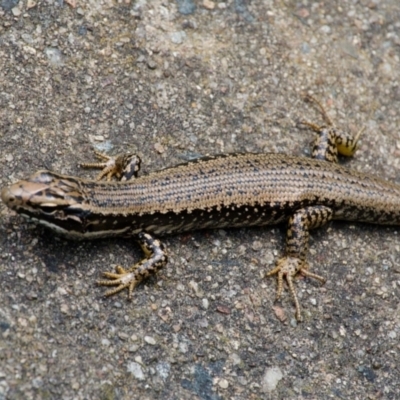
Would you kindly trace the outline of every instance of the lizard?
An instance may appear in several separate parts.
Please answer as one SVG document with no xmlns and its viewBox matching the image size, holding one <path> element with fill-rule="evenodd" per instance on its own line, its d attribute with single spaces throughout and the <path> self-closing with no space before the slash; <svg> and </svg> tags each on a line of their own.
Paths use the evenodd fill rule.
<svg viewBox="0 0 400 400">
<path fill-rule="evenodd" d="M 75 239 L 90 239 L 113 236 L 135 237 L 146 256 L 128 269 L 117 266 L 115 272 L 104 272 L 104 279 L 97 281 L 100 286 L 113 286 L 104 294 L 110 296 L 127 288 L 129 299 L 137 284 L 166 265 L 168 261 L 167 251 L 159 236 L 200 229 L 246 227 L 272 225 L 287 222 L 285 253 L 267 276 L 277 275 L 277 300 L 281 297 L 285 279 L 294 302 L 297 320 L 302 321 L 301 309 L 294 285 L 294 277 L 299 274 L 325 282 L 324 278 L 309 270 L 307 255 L 310 230 L 323 226 L 331 220 L 355 221 L 387 225 L 400 225 L 400 186 L 366 174 L 360 173 L 338 164 L 338 155 L 354 156 L 361 131 L 355 136 L 337 129 L 320 103 L 312 96 L 306 98 L 318 106 L 325 124 L 319 125 L 305 121 L 300 122 L 317 133 L 312 152 L 312 158 L 292 156 L 284 154 L 240 153 L 208 156 L 139 176 L 141 160 L 137 155 L 130 153 L 112 157 L 96 152 L 102 162 L 85 164 L 81 166 L 102 169 L 95 181 L 44 170 L 39 171 L 27 178 L 2 189 L 1 198 L 6 205 L 18 213 L 67 237 Z"/>
</svg>

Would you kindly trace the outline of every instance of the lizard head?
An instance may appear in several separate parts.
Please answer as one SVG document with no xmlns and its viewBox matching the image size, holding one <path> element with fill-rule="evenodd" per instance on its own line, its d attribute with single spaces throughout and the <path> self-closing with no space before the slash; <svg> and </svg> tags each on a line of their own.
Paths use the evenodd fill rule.
<svg viewBox="0 0 400 400">
<path fill-rule="evenodd" d="M 76 231 L 82 225 L 86 212 L 82 206 L 85 202 L 79 182 L 75 178 L 58 174 L 48 171 L 43 170 L 37 172 L 26 179 L 22 180 L 2 189 L 1 194 L 2 201 L 11 209 L 24 216 L 34 221 L 47 226 L 60 233 L 68 235 L 71 230 Z"/>
</svg>

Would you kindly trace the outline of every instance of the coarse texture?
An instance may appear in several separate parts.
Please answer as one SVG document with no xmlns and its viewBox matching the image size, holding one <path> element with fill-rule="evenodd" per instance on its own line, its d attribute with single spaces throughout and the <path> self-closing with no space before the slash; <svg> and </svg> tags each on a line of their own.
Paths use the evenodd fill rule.
<svg viewBox="0 0 400 400">
<path fill-rule="evenodd" d="M 83 175 L 76 164 L 87 159 L 92 147 L 115 154 L 127 150 L 141 153 L 146 173 L 202 155 L 229 152 L 278 152 L 306 156 L 311 134 L 296 127 L 299 118 L 317 122 L 320 117 L 301 100 L 301 92 L 313 92 L 324 104 L 337 126 L 352 133 L 365 126 L 360 149 L 350 164 L 352 169 L 398 182 L 400 166 L 399 1 L 320 2 L 227 1 L 193 7 L 193 2 L 131 1 L 113 2 L 99 1 L 78 2 L 38 1 L 20 2 L 1 12 L 0 45 L 0 187 L 6 186 L 40 169 L 50 169 L 66 175 Z M 311 268 L 328 279 L 324 287 L 300 280 L 296 283 L 306 321 L 295 328 L 295 321 L 280 322 L 293 301 L 284 296 L 283 307 L 274 306 L 275 282 L 264 278 L 265 271 L 273 267 L 284 241 L 284 230 L 259 228 L 209 231 L 167 237 L 170 265 L 135 291 L 132 303 L 118 297 L 105 300 L 92 284 L 106 264 L 130 265 L 141 257 L 130 241 L 112 240 L 76 243 L 62 240 L 31 226 L 2 207 L 0 222 L 1 274 L 0 321 L 1 337 L 0 390 L 4 398 L 115 398 L 196 398 L 205 399 L 228 398 L 399 398 L 399 229 L 336 222 L 312 234 L 310 250 Z M 278 370 L 278 383 L 268 382 L 270 369 Z M 185 14 L 179 12 L 185 2 Z"/>
</svg>

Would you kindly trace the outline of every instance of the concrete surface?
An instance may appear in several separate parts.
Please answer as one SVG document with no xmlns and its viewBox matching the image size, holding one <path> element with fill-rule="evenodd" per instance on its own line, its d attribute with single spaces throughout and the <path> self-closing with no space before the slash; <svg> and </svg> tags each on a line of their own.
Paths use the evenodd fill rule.
<svg viewBox="0 0 400 400">
<path fill-rule="evenodd" d="M 324 1 L 205 1 L 0 0 L 0 188 L 43 168 L 88 177 L 95 173 L 79 169 L 78 163 L 93 159 L 92 148 L 115 154 L 127 149 L 138 152 L 143 158 L 143 173 L 204 154 L 235 151 L 271 151 L 308 156 L 313 133 L 298 126 L 301 117 L 319 123 L 322 117 L 300 97 L 307 91 L 321 100 L 338 128 L 355 132 L 365 126 L 359 151 L 349 166 L 400 183 L 400 67 L 400 5 L 398 0 Z M 314 271 L 328 278 L 325 287 L 304 278 L 296 282 L 306 321 L 295 323 L 293 302 L 286 291 L 280 304 L 274 304 L 276 281 L 263 276 L 283 251 L 284 227 L 197 232 L 164 238 L 172 259 L 167 267 L 136 290 L 133 302 L 126 301 L 126 292 L 106 300 L 94 281 L 117 264 L 130 265 L 142 256 L 135 242 L 117 239 L 83 243 L 70 242 L 29 224 L 0 205 L 0 399 L 400 399 L 399 228 L 337 223 L 312 233 L 309 259 Z"/>
</svg>

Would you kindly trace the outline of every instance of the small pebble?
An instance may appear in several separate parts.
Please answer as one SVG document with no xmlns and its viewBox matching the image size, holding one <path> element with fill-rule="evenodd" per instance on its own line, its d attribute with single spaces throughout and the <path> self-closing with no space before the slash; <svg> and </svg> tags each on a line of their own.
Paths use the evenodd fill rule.
<svg viewBox="0 0 400 400">
<path fill-rule="evenodd" d="M 164 153 L 165 151 L 165 149 L 163 145 L 159 143 L 155 143 L 157 144 L 154 144 L 154 149 L 160 154 Z"/>
<path fill-rule="evenodd" d="M 283 378 L 283 374 L 280 368 L 278 367 L 272 367 L 267 369 L 263 377 L 262 381 L 262 385 L 264 392 L 270 392 L 276 389 L 276 387 L 279 381 Z"/>
<path fill-rule="evenodd" d="M 13 15 L 16 17 L 20 16 L 22 11 L 17 7 L 13 7 L 15 8 L 11 8 L 13 9 L 11 10 Z"/>
<path fill-rule="evenodd" d="M 56 48 L 53 48 L 47 47 L 44 52 L 48 59 L 50 63 L 54 65 L 55 66 L 60 66 L 63 64 L 62 59 L 62 55 L 60 51 Z"/>
<path fill-rule="evenodd" d="M 149 336 L 145 336 L 144 339 L 145 342 L 151 345 L 155 345 L 156 343 L 155 339 L 153 337 Z"/>
<path fill-rule="evenodd" d="M 397 335 L 395 331 L 391 331 L 388 333 L 388 337 L 391 339 L 396 339 Z"/>
<path fill-rule="evenodd" d="M 203 7 L 207 9 L 212 10 L 215 8 L 215 3 L 213 1 L 209 0 L 203 0 Z"/>
<path fill-rule="evenodd" d="M 320 30 L 322 33 L 329 34 L 331 33 L 331 29 L 330 26 L 326 25 L 324 25 L 320 27 Z"/>
<path fill-rule="evenodd" d="M 229 385 L 229 382 L 225 379 L 221 379 L 218 383 L 219 387 L 223 389 L 227 389 Z"/>
<path fill-rule="evenodd" d="M 176 31 L 178 32 L 174 32 L 170 35 L 171 41 L 175 44 L 182 44 L 183 42 L 186 38 L 186 33 L 183 31 Z"/>
<path fill-rule="evenodd" d="M 204 310 L 205 308 L 205 310 L 209 308 L 209 302 L 207 298 L 203 298 L 202 301 L 202 306 Z"/>
<path fill-rule="evenodd" d="M 152 70 L 156 69 L 157 67 L 157 63 L 152 59 L 148 59 L 146 65 L 147 63 L 147 67 Z"/>
<path fill-rule="evenodd" d="M 37 377 L 32 380 L 32 386 L 36 389 L 38 389 L 43 386 L 43 379 L 41 377 Z"/>
<path fill-rule="evenodd" d="M 139 345 L 135 344 L 133 345 L 131 345 L 128 350 L 129 352 L 134 353 L 139 349 Z"/>
<path fill-rule="evenodd" d="M 156 366 L 156 370 L 159 376 L 164 380 L 166 380 L 168 377 L 170 373 L 171 369 L 171 365 L 167 362 L 161 361 Z"/>
<path fill-rule="evenodd" d="M 140 380 L 144 380 L 145 378 L 141 365 L 135 362 L 129 362 L 127 368 L 128 372 L 130 372 L 136 379 Z"/>
<path fill-rule="evenodd" d="M 252 244 L 252 248 L 254 251 L 258 251 L 262 249 L 263 245 L 261 241 L 254 241 Z"/>
<path fill-rule="evenodd" d="M 27 0 L 27 9 L 30 9 L 36 6 L 37 3 L 35 1 L 31 0 Z"/>
<path fill-rule="evenodd" d="M 178 12 L 184 15 L 188 15 L 194 13 L 196 9 L 196 5 L 194 1 L 192 0 L 176 0 L 176 1 L 178 5 Z"/>
</svg>

